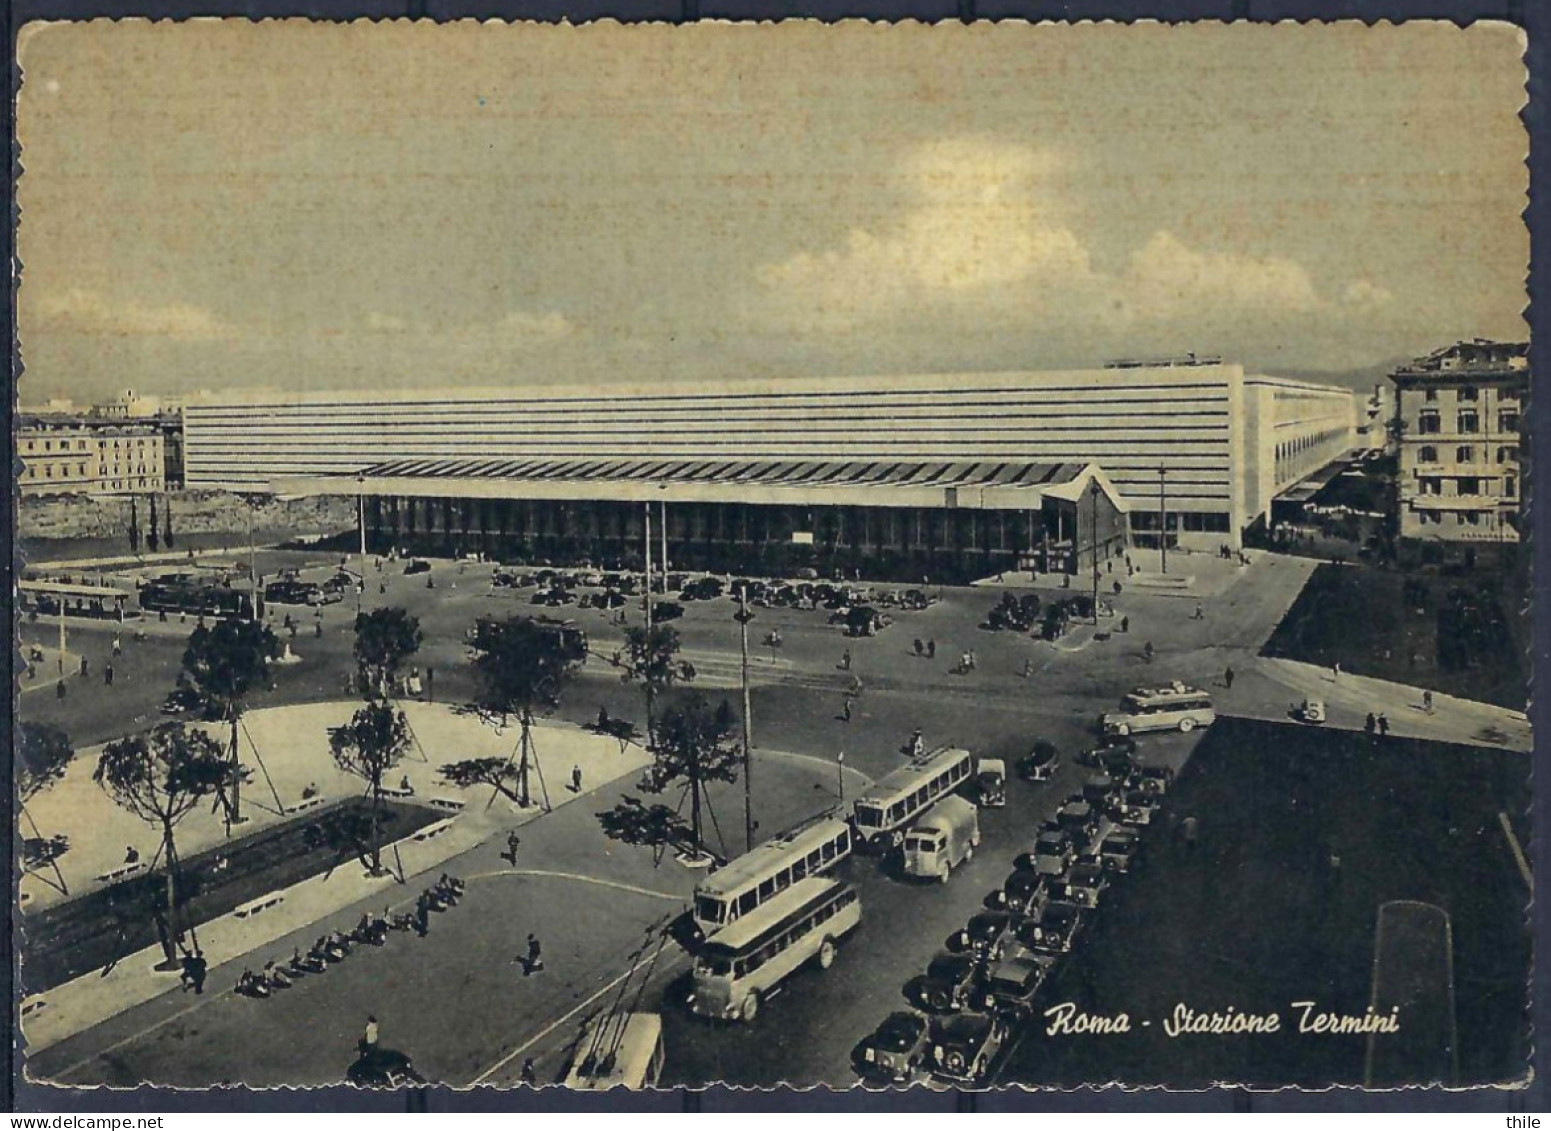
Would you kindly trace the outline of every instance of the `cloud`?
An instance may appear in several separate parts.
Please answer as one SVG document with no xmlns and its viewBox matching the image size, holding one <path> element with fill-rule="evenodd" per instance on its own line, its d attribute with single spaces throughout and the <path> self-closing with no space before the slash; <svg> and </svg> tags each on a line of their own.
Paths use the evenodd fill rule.
<svg viewBox="0 0 1551 1131">
<path fill-rule="evenodd" d="M 852 227 L 831 249 L 808 249 L 756 268 L 754 296 L 746 308 L 751 320 L 802 337 L 904 334 L 922 338 L 1001 330 L 1090 340 L 1093 348 L 1113 335 L 1162 340 L 1230 337 L 1251 325 L 1280 328 L 1315 317 L 1335 321 L 1359 319 L 1394 301 L 1389 291 L 1364 278 L 1326 292 L 1303 264 L 1287 257 L 1197 248 L 1165 228 L 1154 231 L 1107 272 L 1096 269 L 1088 240 L 1070 223 L 1061 181 L 1069 165 L 1061 156 L 1027 146 L 970 139 L 934 142 L 906 154 L 895 173 L 904 190 L 904 208 L 885 222 Z"/>
<path fill-rule="evenodd" d="M 1185 318 L 1202 311 L 1264 311 L 1276 315 L 1312 313 L 1328 307 L 1305 268 L 1288 258 L 1259 258 L 1195 250 L 1167 231 L 1158 231 L 1132 255 L 1123 274 L 1112 283 L 1116 298 L 1132 316 L 1147 319 Z"/>
<path fill-rule="evenodd" d="M 96 291 L 73 289 L 40 299 L 36 310 L 49 332 L 132 338 L 154 338 L 183 342 L 205 342 L 234 337 L 235 329 L 214 313 L 204 308 L 181 302 L 152 306 L 133 300 L 115 303 Z"/>
</svg>

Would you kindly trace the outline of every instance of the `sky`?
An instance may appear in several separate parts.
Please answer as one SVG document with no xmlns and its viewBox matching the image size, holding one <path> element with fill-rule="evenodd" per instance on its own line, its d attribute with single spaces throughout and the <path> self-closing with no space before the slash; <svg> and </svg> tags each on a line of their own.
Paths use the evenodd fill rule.
<svg viewBox="0 0 1551 1131">
<path fill-rule="evenodd" d="M 1465 336 L 1522 339 L 1528 250 L 1521 34 L 1503 25 L 1121 26 L 1116 25 L 555 27 L 220 21 L 168 24 L 30 25 L 19 42 L 21 402 L 101 400 L 129 389 L 178 398 L 203 390 L 402 388 L 711 380 L 1078 367 L 1131 356 L 1217 353 L 1257 371 L 1350 370 L 1424 353 Z"/>
</svg>

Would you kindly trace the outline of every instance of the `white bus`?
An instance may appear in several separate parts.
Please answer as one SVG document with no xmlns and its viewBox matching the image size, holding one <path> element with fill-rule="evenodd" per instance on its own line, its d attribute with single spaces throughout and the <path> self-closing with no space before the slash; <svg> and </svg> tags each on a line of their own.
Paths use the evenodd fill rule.
<svg viewBox="0 0 1551 1131">
<path fill-rule="evenodd" d="M 565 1087 L 582 1090 L 605 1090 L 616 1087 L 636 1090 L 655 1087 L 660 1078 L 665 1058 L 661 1019 L 656 1013 L 613 1013 L 595 1019 L 584 1027 L 569 1069 L 563 1083 Z"/>
<path fill-rule="evenodd" d="M 1104 734 L 1124 736 L 1144 732 L 1176 729 L 1183 732 L 1211 725 L 1215 720 L 1215 712 L 1210 695 L 1203 690 L 1175 681 L 1161 688 L 1138 688 L 1123 697 L 1118 711 L 1105 713 L 1100 720 Z"/>
<path fill-rule="evenodd" d="M 967 750 L 943 747 L 920 756 L 875 782 L 853 805 L 853 821 L 860 844 L 873 852 L 898 848 L 902 842 L 904 829 L 920 814 L 973 777 L 976 759 Z"/>
<path fill-rule="evenodd" d="M 796 882 L 829 870 L 851 853 L 853 836 L 850 824 L 827 812 L 767 841 L 702 880 L 694 892 L 692 919 L 698 931 L 707 936 L 743 917 Z"/>
<path fill-rule="evenodd" d="M 859 925 L 861 909 L 857 891 L 845 883 L 812 876 L 797 883 L 709 939 L 695 959 L 690 1006 L 695 1014 L 716 1019 L 753 1021 L 766 997 L 789 975 L 811 959 L 823 970 L 833 964 L 838 940 Z"/>
</svg>

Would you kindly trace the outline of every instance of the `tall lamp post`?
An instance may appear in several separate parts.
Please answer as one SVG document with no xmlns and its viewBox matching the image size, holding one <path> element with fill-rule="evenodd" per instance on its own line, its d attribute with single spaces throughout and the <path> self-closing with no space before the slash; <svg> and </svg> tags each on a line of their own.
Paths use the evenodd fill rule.
<svg viewBox="0 0 1551 1131">
<path fill-rule="evenodd" d="M 755 616 L 748 611 L 746 601 L 747 585 L 740 585 L 738 589 L 739 609 L 735 617 L 740 627 L 740 640 L 743 731 L 743 766 L 746 852 L 753 847 L 755 825 L 752 810 L 751 759 L 752 731 L 747 627 Z"/>
<path fill-rule="evenodd" d="M 1098 554 L 1100 542 L 1098 519 L 1098 507 L 1101 489 L 1098 479 L 1094 478 L 1091 483 L 1092 561 L 1092 581 L 1093 623 L 1097 627 L 1099 619 L 1098 601 L 1100 580 L 1099 558 Z"/>
</svg>

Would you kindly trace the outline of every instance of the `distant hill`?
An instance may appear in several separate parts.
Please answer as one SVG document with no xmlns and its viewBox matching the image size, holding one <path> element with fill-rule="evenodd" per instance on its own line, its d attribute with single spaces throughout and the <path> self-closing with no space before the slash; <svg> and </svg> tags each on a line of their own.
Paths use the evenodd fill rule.
<svg viewBox="0 0 1551 1131">
<path fill-rule="evenodd" d="M 1407 357 L 1397 357 L 1390 360 L 1363 367 L 1346 370 L 1267 369 L 1267 375 L 1340 386 L 1367 394 L 1378 384 L 1386 383 L 1388 376 L 1397 368 L 1415 359 Z"/>
</svg>

